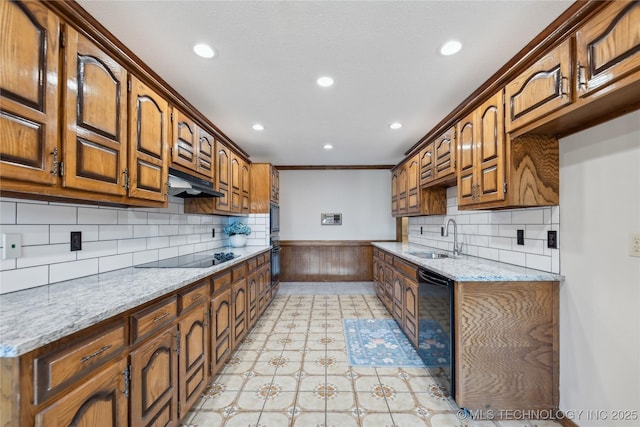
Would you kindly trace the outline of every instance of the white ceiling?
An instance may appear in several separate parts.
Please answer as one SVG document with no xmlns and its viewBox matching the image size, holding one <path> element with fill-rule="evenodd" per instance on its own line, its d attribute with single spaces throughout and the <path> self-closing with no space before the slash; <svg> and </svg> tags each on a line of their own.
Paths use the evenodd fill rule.
<svg viewBox="0 0 640 427">
<path fill-rule="evenodd" d="M 249 154 L 252 161 L 267 161 L 277 165 L 360 165 L 395 164 L 403 158 L 403 154 L 567 8 L 573 2 L 560 0 L 508 1 L 127 1 L 78 0 L 80 4 L 176 90 Z M 464 49 L 455 56 L 445 57 L 438 54 L 439 46 L 449 39 L 461 40 Z M 202 59 L 193 54 L 192 45 L 205 41 L 217 50 L 215 59 Z M 336 82 L 332 88 L 320 88 L 314 83 L 321 75 L 331 75 Z M 401 121 L 403 128 L 393 131 L 387 126 L 394 121 Z M 258 122 L 265 126 L 264 132 L 253 131 L 252 125 Z M 331 151 L 322 150 L 326 142 L 336 147 Z"/>
</svg>

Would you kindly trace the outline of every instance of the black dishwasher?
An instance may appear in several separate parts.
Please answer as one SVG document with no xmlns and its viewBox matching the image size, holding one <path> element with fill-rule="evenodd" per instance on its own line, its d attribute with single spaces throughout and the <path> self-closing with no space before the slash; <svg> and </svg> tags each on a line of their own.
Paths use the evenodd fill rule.
<svg viewBox="0 0 640 427">
<path fill-rule="evenodd" d="M 454 320 L 454 280 L 426 269 L 420 268 L 417 275 L 419 286 L 418 294 L 419 298 L 418 311 L 419 324 L 418 329 L 419 333 L 418 352 L 437 384 L 447 391 L 451 397 L 455 399 Z"/>
</svg>

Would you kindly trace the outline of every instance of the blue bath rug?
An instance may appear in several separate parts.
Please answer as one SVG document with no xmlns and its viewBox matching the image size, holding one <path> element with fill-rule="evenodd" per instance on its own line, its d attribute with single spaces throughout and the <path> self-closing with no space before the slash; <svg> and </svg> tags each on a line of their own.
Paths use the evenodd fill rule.
<svg viewBox="0 0 640 427">
<path fill-rule="evenodd" d="M 446 336 L 436 320 L 423 320 L 420 324 L 420 350 L 424 360 L 420 357 L 410 342 L 393 319 L 366 320 L 362 319 L 343 319 L 349 361 L 351 366 L 382 367 L 430 367 L 447 366 L 449 358 L 449 349 L 446 343 Z"/>
</svg>

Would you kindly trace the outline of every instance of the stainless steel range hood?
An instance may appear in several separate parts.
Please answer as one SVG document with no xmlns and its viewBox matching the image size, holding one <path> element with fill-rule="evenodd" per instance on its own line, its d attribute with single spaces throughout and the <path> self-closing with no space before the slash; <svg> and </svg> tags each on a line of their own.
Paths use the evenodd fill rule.
<svg viewBox="0 0 640 427">
<path fill-rule="evenodd" d="M 169 169 L 169 180 L 168 178 L 169 195 L 184 198 L 213 197 L 222 197 L 223 194 L 214 190 L 213 183 L 203 179 L 198 178 L 192 175 L 170 168 Z"/>
</svg>

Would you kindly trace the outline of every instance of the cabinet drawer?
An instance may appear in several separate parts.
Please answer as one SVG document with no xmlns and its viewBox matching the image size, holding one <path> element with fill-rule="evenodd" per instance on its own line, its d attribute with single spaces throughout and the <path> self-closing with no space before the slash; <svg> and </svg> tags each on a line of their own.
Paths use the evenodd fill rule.
<svg viewBox="0 0 640 427">
<path fill-rule="evenodd" d="M 383 253 L 385 262 L 392 264 L 393 262 L 393 255 L 388 253 Z"/>
<path fill-rule="evenodd" d="M 247 276 L 247 264 L 248 263 L 244 262 L 238 265 L 237 265 L 232 268 L 233 280 L 234 282 Z"/>
<path fill-rule="evenodd" d="M 247 265 L 248 271 L 253 271 L 257 268 L 258 264 L 259 266 L 258 257 L 253 257 L 255 258 L 252 258 L 247 261 Z"/>
<path fill-rule="evenodd" d="M 186 310 L 193 306 L 198 304 L 206 299 L 208 289 L 206 286 L 206 281 L 203 280 L 198 284 L 186 291 L 180 293 L 181 312 Z"/>
<path fill-rule="evenodd" d="M 412 264 L 408 263 L 401 259 L 396 257 L 394 263 L 396 270 L 400 272 L 406 276 L 413 278 L 417 278 L 417 266 Z"/>
<path fill-rule="evenodd" d="M 217 293 L 221 290 L 226 288 L 230 286 L 231 282 L 231 270 L 228 270 L 218 275 L 213 278 L 213 294 Z"/>
<path fill-rule="evenodd" d="M 177 318 L 177 297 L 174 296 L 164 300 L 159 303 L 135 313 L 130 316 L 131 340 L 132 344 L 147 336 L 165 325 L 171 322 Z"/>
<path fill-rule="evenodd" d="M 83 337 L 76 341 L 68 344 L 65 343 L 63 348 L 56 349 L 39 357 L 34 360 L 34 395 L 36 404 L 42 403 L 61 389 L 80 379 L 91 371 L 117 355 L 126 345 L 125 327 L 124 320 L 120 320 L 118 323 L 110 325 L 88 337 Z"/>
</svg>

